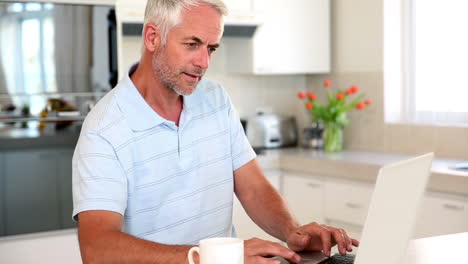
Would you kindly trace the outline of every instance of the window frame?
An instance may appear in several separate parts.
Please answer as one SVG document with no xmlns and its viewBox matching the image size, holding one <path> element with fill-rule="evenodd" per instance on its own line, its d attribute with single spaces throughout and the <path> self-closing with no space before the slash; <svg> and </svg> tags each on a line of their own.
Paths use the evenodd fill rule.
<svg viewBox="0 0 468 264">
<path fill-rule="evenodd" d="M 415 0 L 384 0 L 384 102 L 385 123 L 444 126 L 464 127 L 468 127 L 468 112 L 416 111 L 416 82 L 415 77 L 416 59 L 415 18 L 416 20 Z"/>
<path fill-rule="evenodd" d="M 18 30 L 17 30 L 15 39 L 18 47 L 14 52 L 16 57 L 22 59 L 16 60 L 14 67 L 16 88 L 16 93 L 32 94 L 26 91 L 24 80 L 26 77 L 23 63 L 24 57 L 22 53 L 23 47 L 23 29 L 22 25 L 24 21 L 32 19 L 38 20 L 40 33 L 39 34 L 40 38 L 39 45 L 39 67 L 41 83 L 40 93 L 44 93 L 55 92 L 53 91 L 49 91 L 48 87 L 46 69 L 43 58 L 44 58 L 46 54 L 45 44 L 46 38 L 44 35 L 44 24 L 46 19 L 53 15 L 51 9 L 46 9 L 44 8 L 47 3 L 40 3 L 41 7 L 41 11 L 27 11 L 26 8 L 27 3 L 17 3 L 23 5 L 23 11 L 18 13 L 14 12 L 7 12 L 5 15 L 13 19 L 17 25 Z"/>
</svg>

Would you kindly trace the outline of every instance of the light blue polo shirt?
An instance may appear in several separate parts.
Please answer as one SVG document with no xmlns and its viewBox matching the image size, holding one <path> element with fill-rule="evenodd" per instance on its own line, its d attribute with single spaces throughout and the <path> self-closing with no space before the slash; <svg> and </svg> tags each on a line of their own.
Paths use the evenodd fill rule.
<svg viewBox="0 0 468 264">
<path fill-rule="evenodd" d="M 234 179 L 233 171 L 255 158 L 255 154 L 245 136 L 238 116 L 228 96 L 221 86 L 205 79 L 201 80 L 194 93 L 183 98 L 183 107 L 178 128 L 174 123 L 159 116 L 145 101 L 127 74 L 116 87 L 100 100 L 86 118 L 73 157 L 73 199 L 74 205 L 73 216 L 75 220 L 78 213 L 89 210 L 105 210 L 117 212 L 124 216 L 124 232 L 143 239 L 165 244 L 197 244 L 199 240 L 209 237 L 224 236 L 233 236 L 232 216 Z"/>
</svg>

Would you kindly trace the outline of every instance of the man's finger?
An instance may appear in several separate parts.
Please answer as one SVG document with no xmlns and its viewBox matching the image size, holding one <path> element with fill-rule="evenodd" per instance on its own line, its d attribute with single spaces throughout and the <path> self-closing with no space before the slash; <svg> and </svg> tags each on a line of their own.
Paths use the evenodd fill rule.
<svg viewBox="0 0 468 264">
<path fill-rule="evenodd" d="M 335 228 L 331 228 L 331 232 L 333 240 L 335 241 L 338 247 L 339 252 L 341 255 L 345 255 L 346 253 L 347 245 L 343 234 L 340 229 Z M 334 245 L 329 245 L 332 246 Z"/>
<path fill-rule="evenodd" d="M 346 251 L 347 251 L 351 252 L 352 250 L 351 244 L 352 245 L 351 239 L 347 233 L 344 229 L 339 229 L 344 239 L 345 243 L 345 247 Z"/>
<path fill-rule="evenodd" d="M 359 241 L 355 239 L 351 239 L 352 245 L 356 247 L 360 246 L 359 245 Z"/>
<path fill-rule="evenodd" d="M 322 246 L 323 252 L 326 256 L 330 256 L 331 244 L 331 233 L 328 229 L 324 228 L 321 228 L 320 231 L 320 235 L 322 242 Z"/>
<path fill-rule="evenodd" d="M 247 254 L 247 255 L 254 256 L 278 256 L 286 259 L 295 263 L 300 261 L 300 256 L 296 253 L 290 249 L 287 248 L 278 243 L 266 241 L 262 241 L 257 243 L 252 247 L 248 247 L 245 249 Z"/>
</svg>

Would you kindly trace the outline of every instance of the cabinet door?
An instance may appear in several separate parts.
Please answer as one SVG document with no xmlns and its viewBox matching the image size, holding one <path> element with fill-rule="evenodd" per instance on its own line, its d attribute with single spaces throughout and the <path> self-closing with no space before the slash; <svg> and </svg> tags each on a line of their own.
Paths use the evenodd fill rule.
<svg viewBox="0 0 468 264">
<path fill-rule="evenodd" d="M 255 0 L 255 10 L 259 10 L 262 20 L 262 25 L 258 28 L 253 41 L 254 67 L 254 72 L 260 74 L 283 74 L 306 73 L 326 73 L 330 71 L 330 0 L 292 0 L 288 1 L 280 0 Z"/>
<path fill-rule="evenodd" d="M 4 166 L 4 154 L 0 152 L 0 236 L 3 236 L 4 234 L 4 190 L 5 185 Z"/>
<path fill-rule="evenodd" d="M 146 4 L 147 0 L 121 0 L 118 2 L 117 9 L 117 13 L 119 21 L 133 23 L 143 23 L 144 21 L 144 16 Z"/>
<path fill-rule="evenodd" d="M 427 194 L 423 201 L 423 205 L 416 224 L 415 237 L 419 238 L 426 237 L 443 235 L 464 232 L 468 232 L 468 197 L 450 197 L 446 195 L 438 194 Z"/>
<path fill-rule="evenodd" d="M 58 171 L 57 176 L 57 181 L 59 184 L 60 208 L 60 212 L 61 228 L 71 228 L 76 226 L 75 222 L 72 219 L 73 204 L 72 193 L 72 165 L 73 149 L 65 149 L 59 151 L 59 156 L 57 162 Z"/>
<path fill-rule="evenodd" d="M 367 216 L 368 210 L 374 187 L 375 185 L 356 181 L 346 181 L 330 179 L 325 183 L 325 221 L 327 225 L 342 228 L 346 230 L 349 236 L 356 239 L 360 239 L 365 221 Z"/>
<path fill-rule="evenodd" d="M 286 200 L 290 209 L 296 217 L 300 224 L 307 224 L 313 222 L 324 223 L 324 210 L 323 206 L 324 202 L 324 189 L 322 179 L 306 175 L 300 175 L 289 172 L 285 172 L 283 176 L 283 189 L 284 197 Z"/>
<path fill-rule="evenodd" d="M 254 0 L 224 0 L 224 2 L 228 8 L 229 12 L 229 15 L 233 15 L 247 11 L 251 11 L 252 5 L 252 1 Z"/>
<path fill-rule="evenodd" d="M 245 211 L 237 197 L 234 197 L 233 212 L 233 220 L 234 224 L 238 237 L 245 239 L 249 239 L 253 237 L 261 238 L 261 239 L 273 241 L 278 241 L 277 239 L 271 236 L 265 232 L 258 226 L 254 223 Z M 281 176 L 280 171 L 265 171 L 265 176 L 276 189 L 279 189 Z"/>
<path fill-rule="evenodd" d="M 325 184 L 325 217 L 332 220 L 359 226 L 364 226 L 367 215 L 374 186 L 371 184 L 353 181 L 330 181 Z"/>
<path fill-rule="evenodd" d="M 4 160 L 5 164 L 5 215 L 5 231 L 7 235 L 53 230 L 60 228 L 59 215 L 59 208 L 56 178 L 56 154 L 52 151 L 38 151 L 31 151 L 6 152 Z"/>
</svg>

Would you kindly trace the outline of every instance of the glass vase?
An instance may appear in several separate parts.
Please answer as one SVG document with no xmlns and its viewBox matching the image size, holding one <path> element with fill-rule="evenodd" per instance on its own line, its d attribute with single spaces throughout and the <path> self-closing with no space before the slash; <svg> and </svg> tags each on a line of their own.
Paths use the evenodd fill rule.
<svg viewBox="0 0 468 264">
<path fill-rule="evenodd" d="M 342 151 L 343 147 L 343 127 L 335 123 L 331 122 L 329 123 L 325 123 L 324 139 L 324 148 L 325 152 L 337 152 Z"/>
</svg>

